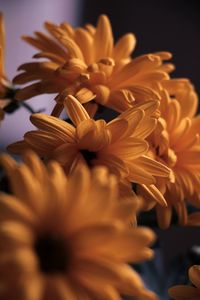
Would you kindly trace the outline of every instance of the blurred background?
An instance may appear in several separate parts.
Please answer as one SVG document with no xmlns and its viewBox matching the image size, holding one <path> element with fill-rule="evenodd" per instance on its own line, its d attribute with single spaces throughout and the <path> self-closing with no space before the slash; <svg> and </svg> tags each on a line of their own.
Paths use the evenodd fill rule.
<svg viewBox="0 0 200 300">
<path fill-rule="evenodd" d="M 6 29 L 6 70 L 10 80 L 17 74 L 17 67 L 22 63 L 30 61 L 36 50 L 19 39 L 23 35 L 31 35 L 35 30 L 43 32 L 43 23 L 47 20 L 57 23 L 65 21 L 75 26 L 81 26 L 87 23 L 96 24 L 98 16 L 103 13 L 108 15 L 112 24 L 115 39 L 128 32 L 133 32 L 137 38 L 137 46 L 133 56 L 137 56 L 145 53 L 161 51 L 169 51 L 173 53 L 173 63 L 177 66 L 172 76 L 177 77 L 189 77 L 200 95 L 200 81 L 199 77 L 200 63 L 200 22 L 198 1 L 188 1 L 170 0 L 166 1 L 150 0 L 125 0 L 121 1 L 113 0 L 0 0 L 0 10 L 4 12 Z M 199 245 L 199 228 L 184 230 L 175 227 L 163 232 L 157 229 L 158 241 L 155 246 L 156 252 L 156 260 L 141 266 L 136 266 L 143 276 L 147 285 L 155 290 L 160 295 L 160 299 L 169 299 L 167 295 L 167 287 L 173 283 L 187 283 L 187 269 L 189 265 L 200 262 L 199 257 L 199 247 L 194 251 L 194 245 Z M 11 115 L 7 115 L 0 128 L 1 144 L 1 151 L 5 150 L 6 145 L 22 138 L 25 132 L 32 128 L 29 119 L 30 114 L 26 109 L 22 108 Z M 48 114 L 52 108 L 54 95 L 37 96 L 28 102 L 34 110 L 45 108 Z"/>
</svg>

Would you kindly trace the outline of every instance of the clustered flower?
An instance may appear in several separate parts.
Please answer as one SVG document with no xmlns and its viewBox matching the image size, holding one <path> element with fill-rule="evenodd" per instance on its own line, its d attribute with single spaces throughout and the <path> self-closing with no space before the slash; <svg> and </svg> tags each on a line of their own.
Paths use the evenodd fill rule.
<svg viewBox="0 0 200 300">
<path fill-rule="evenodd" d="M 157 296 L 146 288 L 139 275 L 129 264 L 141 262 L 152 258 L 154 252 L 150 248 L 155 239 L 153 231 L 137 225 L 137 218 L 140 212 L 155 210 L 159 227 L 166 230 L 172 222 L 172 215 L 175 210 L 180 225 L 200 225 L 200 213 L 196 212 L 188 216 L 187 205 L 191 204 L 196 208 L 200 208 L 200 119 L 197 115 L 198 98 L 192 83 L 187 79 L 170 77 L 175 66 L 167 61 L 172 58 L 170 52 L 149 53 L 135 58 L 131 56 L 136 44 L 136 37 L 130 33 L 122 36 L 115 44 L 109 19 L 104 15 L 100 16 L 96 27 L 90 24 L 82 28 L 73 28 L 69 23 L 55 24 L 46 21 L 45 28 L 48 33 L 36 32 L 33 37 L 23 36 L 24 40 L 39 50 L 34 56 L 38 61 L 23 64 L 19 67 L 20 73 L 10 83 L 4 72 L 4 41 L 3 18 L 1 13 L 0 18 L 0 119 L 3 119 L 6 105 L 16 102 L 20 103 L 37 95 L 56 93 L 55 104 L 51 115 L 40 113 L 31 114 L 30 120 L 37 129 L 24 134 L 24 139 L 8 146 L 9 152 L 22 156 L 25 162 L 18 164 L 8 155 L 1 156 L 0 162 L 5 174 L 8 187 L 0 195 L 0 299 L 21 300 L 65 299 L 76 300 L 119 300 L 123 296 L 132 296 L 136 299 L 156 300 Z M 189 272 L 190 279 L 196 287 L 185 286 L 171 287 L 170 294 L 173 299 L 197 299 L 200 294 L 200 266 L 193 266 Z M 105 120 L 104 111 L 112 112 L 116 116 Z M 67 115 L 62 119 L 63 113 Z"/>
</svg>

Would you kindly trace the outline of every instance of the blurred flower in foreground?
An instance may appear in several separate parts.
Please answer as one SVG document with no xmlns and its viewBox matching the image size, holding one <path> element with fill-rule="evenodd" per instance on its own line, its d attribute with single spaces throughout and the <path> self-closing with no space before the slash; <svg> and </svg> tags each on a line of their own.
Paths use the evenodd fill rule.
<svg viewBox="0 0 200 300">
<path fill-rule="evenodd" d="M 95 168 L 90 172 L 88 168 L 82 166 L 67 178 L 62 169 L 56 162 L 50 162 L 46 168 L 37 156 L 31 152 L 24 156 L 25 163 L 18 166 L 16 162 L 6 155 L 0 159 L 9 178 L 13 195 L 0 193 L 0 298 L 12 300 L 29 300 L 58 299 L 62 300 L 97 299 L 119 300 L 121 295 L 130 295 L 140 299 L 157 299 L 153 292 L 146 290 L 139 276 L 127 263 L 132 262 L 139 262 L 152 257 L 153 251 L 148 247 L 154 240 L 154 235 L 151 230 L 144 228 L 131 228 L 127 226 L 126 220 L 130 218 L 137 208 L 137 202 L 129 201 L 120 202 L 118 198 L 116 181 L 114 176 L 108 174 L 106 168 L 102 167 Z"/>
<path fill-rule="evenodd" d="M 169 293 L 173 300 L 199 300 L 200 298 L 200 266 L 198 265 L 193 265 L 189 270 L 189 276 L 190 280 L 194 286 L 178 285 L 173 287 L 169 289 Z"/>
<path fill-rule="evenodd" d="M 163 61 L 171 58 L 171 54 L 167 52 L 160 52 L 153 54 L 143 55 L 133 59 L 130 56 L 135 47 L 136 42 L 134 34 L 129 33 L 120 38 L 114 46 L 112 30 L 108 17 L 104 15 L 99 17 L 96 29 L 90 24 L 82 28 L 73 29 L 68 23 L 64 23 L 58 26 L 48 22 L 44 23 L 46 28 L 50 34 L 50 36 L 44 34 L 40 32 L 35 32 L 35 37 L 25 36 L 23 39 L 41 51 L 33 57 L 38 58 L 45 58 L 50 61 L 25 63 L 18 68 L 23 72 L 14 78 L 14 83 L 19 84 L 24 84 L 32 81 L 36 82 L 19 90 L 16 96 L 18 100 L 25 100 L 39 94 L 48 93 L 60 93 L 56 99 L 57 103 L 52 114 L 58 117 L 63 108 L 63 101 L 67 95 L 73 95 L 83 104 L 85 104 L 86 109 L 93 115 L 97 107 L 95 103 L 87 103 L 94 99 L 96 103 L 110 107 L 119 112 L 124 111 L 132 106 L 135 100 L 144 101 L 159 98 L 156 88 L 156 84 L 163 80 L 169 79 L 168 73 L 173 70 L 172 64 L 163 64 Z"/>
<path fill-rule="evenodd" d="M 169 168 L 158 162 L 146 156 L 148 149 L 148 143 L 144 140 L 154 129 L 156 125 L 156 120 L 153 116 L 159 104 L 155 101 L 146 102 L 145 104 L 136 106 L 123 113 L 117 118 L 108 123 L 103 120 L 95 121 L 89 117 L 88 113 L 77 99 L 72 96 L 68 96 L 64 103 L 68 115 L 74 125 L 73 126 L 64 121 L 54 117 L 41 114 L 36 114 L 31 116 L 31 121 L 39 130 L 25 133 L 24 140 L 10 145 L 7 149 L 17 154 L 20 154 L 29 147 L 46 160 L 54 159 L 60 163 L 64 168 L 67 174 L 82 162 L 85 163 L 91 167 L 95 165 L 104 165 L 108 167 L 110 172 L 118 176 L 119 180 L 123 183 L 127 181 L 141 184 L 154 198 L 157 201 L 163 205 L 167 205 L 162 195 L 155 186 L 156 181 L 156 177 L 169 177 L 171 172 Z"/>
<path fill-rule="evenodd" d="M 156 204 L 158 222 L 160 227 L 167 228 L 170 224 L 172 213 L 172 207 L 177 211 L 180 225 L 186 225 L 187 221 L 187 216 L 186 199 L 196 207 L 200 207 L 200 198 L 199 194 L 200 190 L 200 184 L 199 180 L 200 176 L 200 141 L 199 137 L 200 129 L 200 118 L 194 116 L 197 108 L 198 99 L 193 87 L 188 80 L 175 80 L 167 81 L 166 88 L 169 90 L 164 90 L 160 93 L 162 98 L 160 104 L 161 117 L 158 120 L 158 124 L 148 141 L 149 141 L 152 156 L 156 159 L 172 169 L 176 180 L 172 182 L 159 178 L 156 186 L 163 194 L 167 202 L 168 206 L 164 208 Z M 176 98 L 169 96 L 169 93 L 176 95 Z"/>
</svg>

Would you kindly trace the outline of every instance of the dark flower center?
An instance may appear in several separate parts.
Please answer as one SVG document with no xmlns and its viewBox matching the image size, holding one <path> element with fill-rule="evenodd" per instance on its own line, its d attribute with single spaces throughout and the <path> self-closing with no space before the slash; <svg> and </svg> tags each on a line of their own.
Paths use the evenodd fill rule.
<svg viewBox="0 0 200 300">
<path fill-rule="evenodd" d="M 69 246 L 65 244 L 67 243 L 61 238 L 56 236 L 47 235 L 38 238 L 35 244 L 35 250 L 38 257 L 41 271 L 45 273 L 51 273 L 66 272 L 69 267 L 70 261 L 70 251 Z"/>
<path fill-rule="evenodd" d="M 97 157 L 97 156 L 96 152 L 92 152 L 88 150 L 84 149 L 83 149 L 80 151 L 82 155 L 87 163 L 88 166 L 91 167 L 92 167 L 92 160 L 96 159 Z"/>
</svg>

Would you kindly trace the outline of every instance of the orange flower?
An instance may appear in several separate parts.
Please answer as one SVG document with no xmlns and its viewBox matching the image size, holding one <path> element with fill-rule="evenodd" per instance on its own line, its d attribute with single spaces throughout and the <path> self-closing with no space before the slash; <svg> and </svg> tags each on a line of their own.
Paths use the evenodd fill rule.
<svg viewBox="0 0 200 300">
<path fill-rule="evenodd" d="M 106 168 L 102 167 L 94 168 L 91 172 L 85 167 L 79 168 L 67 179 L 60 166 L 55 162 L 49 163 L 46 168 L 38 157 L 33 152 L 25 155 L 25 163 L 19 166 L 8 155 L 1 159 L 10 181 L 13 193 L 12 195 L 0 193 L 0 298 L 12 300 L 40 300 L 47 299 L 74 300 L 83 299 L 92 300 L 96 299 L 121 300 L 120 295 L 134 296 L 135 299 L 142 299 L 153 300 L 157 299 L 154 293 L 146 290 L 140 277 L 127 263 L 132 262 L 139 262 L 152 257 L 153 251 L 148 247 L 154 240 L 154 235 L 151 230 L 143 228 L 128 228 L 126 222 L 136 210 L 136 202 L 130 201 L 119 202 L 116 181 L 114 176 L 108 174 Z"/>
<path fill-rule="evenodd" d="M 164 60 L 171 58 L 171 54 L 167 52 L 162 52 L 144 55 L 133 59 L 130 58 L 131 53 L 134 49 L 136 42 L 134 35 L 129 33 L 125 35 L 114 45 L 111 25 L 107 16 L 103 15 L 99 17 L 96 29 L 91 25 L 87 25 L 83 28 L 74 29 L 69 24 L 64 23 L 59 26 L 46 22 L 45 25 L 51 36 L 38 32 L 35 33 L 36 37 L 24 37 L 24 40 L 42 51 L 35 55 L 35 58 L 46 58 L 50 61 L 26 63 L 19 67 L 23 72 L 14 79 L 14 83 L 21 84 L 36 81 L 35 83 L 23 88 L 18 92 L 17 97 L 20 100 L 25 100 L 36 95 L 46 93 L 60 93 L 56 99 L 57 103 L 52 114 L 58 117 L 63 108 L 63 102 L 67 95 L 74 95 L 86 108 L 93 116 L 97 108 L 95 103 L 87 103 L 95 98 L 95 102 L 113 109 L 119 112 L 124 111 L 132 106 L 135 100 L 143 101 L 160 98 L 157 92 L 157 83 L 163 80 L 169 78 L 168 74 L 174 67 L 170 64 L 163 64 Z"/>
<path fill-rule="evenodd" d="M 194 286 L 178 285 L 170 288 L 169 291 L 169 295 L 175 300 L 199 300 L 200 298 L 200 266 L 198 265 L 193 265 L 189 270 L 189 276 L 190 280 Z"/>
<path fill-rule="evenodd" d="M 111 173 L 116 174 L 123 185 L 124 190 L 126 183 L 130 186 L 130 182 L 138 183 L 144 186 L 160 204 L 165 205 L 165 201 L 162 195 L 155 187 L 156 177 L 169 177 L 170 169 L 150 158 L 146 155 L 148 150 L 148 143 L 144 140 L 154 129 L 156 125 L 156 119 L 152 116 L 159 104 L 155 101 L 145 102 L 145 104 L 136 106 L 123 113 L 117 118 L 108 123 L 103 120 L 94 120 L 90 118 L 87 112 L 78 100 L 72 96 L 69 96 L 64 102 L 67 114 L 75 126 L 75 127 L 55 117 L 42 114 L 35 114 L 31 116 L 31 121 L 39 130 L 26 133 L 23 141 L 12 144 L 7 148 L 11 151 L 18 154 L 22 153 L 26 148 L 31 148 L 46 160 L 54 159 L 60 163 L 68 174 L 80 163 L 86 163 L 90 166 L 99 165 L 104 165 L 108 167 Z"/>
<path fill-rule="evenodd" d="M 161 112 L 161 117 L 158 121 L 158 125 L 149 140 L 151 152 L 151 155 L 156 159 L 172 169 L 176 180 L 173 182 L 158 179 L 157 188 L 162 191 L 168 204 L 167 208 L 163 208 L 159 205 L 156 205 L 158 220 L 160 227 L 165 228 L 169 226 L 171 220 L 172 208 L 174 207 L 178 215 L 180 224 L 185 225 L 187 222 L 187 218 L 186 199 L 197 207 L 200 207 L 200 199 L 199 195 L 200 187 L 200 153 L 199 126 L 200 118 L 195 116 L 197 105 L 197 96 L 191 84 L 185 80 L 168 81 L 168 87 L 169 93 L 165 90 L 161 94 L 162 96 L 160 108 Z M 176 99 L 168 95 L 173 93 L 173 88 L 175 88 L 174 95 L 176 95 Z"/>
</svg>

